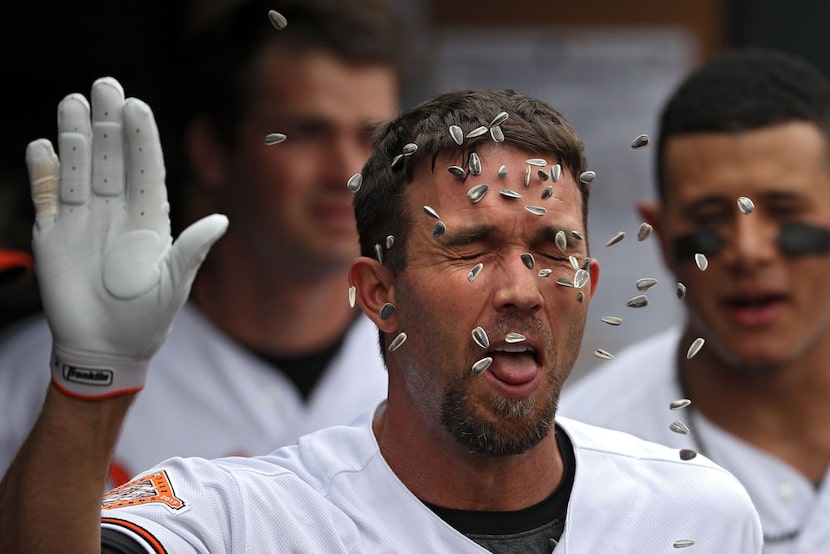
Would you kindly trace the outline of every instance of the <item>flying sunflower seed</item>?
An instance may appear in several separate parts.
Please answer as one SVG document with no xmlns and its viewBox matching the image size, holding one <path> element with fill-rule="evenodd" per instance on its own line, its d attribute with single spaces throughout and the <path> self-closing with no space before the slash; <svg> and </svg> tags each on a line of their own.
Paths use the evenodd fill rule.
<svg viewBox="0 0 830 554">
<path fill-rule="evenodd" d="M 493 361 L 492 357 L 488 356 L 488 357 L 483 358 L 474 363 L 471 369 L 474 375 L 479 375 L 485 371 L 491 365 Z"/>
<path fill-rule="evenodd" d="M 611 246 L 618 243 L 619 242 L 624 239 L 625 235 L 624 231 L 619 231 L 607 241 L 606 246 Z"/>
<path fill-rule="evenodd" d="M 577 294 L 577 301 L 580 303 L 582 303 L 584 299 L 584 292 L 580 291 Z"/>
<path fill-rule="evenodd" d="M 523 342 L 526 340 L 525 336 L 519 333 L 510 332 L 506 334 L 504 341 L 509 344 L 513 344 Z"/>
<path fill-rule="evenodd" d="M 705 343 L 705 339 L 698 337 L 693 342 L 690 346 L 688 350 L 686 355 L 687 359 L 691 359 L 693 357 L 698 353 Z"/>
<path fill-rule="evenodd" d="M 473 339 L 478 346 L 485 349 L 489 347 L 489 339 L 484 329 L 480 326 L 472 329 L 472 335 Z"/>
<path fill-rule="evenodd" d="M 348 292 L 348 299 L 350 307 L 350 308 L 354 308 L 355 307 L 356 299 L 356 287 L 354 286 L 350 286 Z"/>
<path fill-rule="evenodd" d="M 525 163 L 532 166 L 543 167 L 547 166 L 547 161 L 543 159 L 536 158 L 532 158 L 525 161 Z"/>
<path fill-rule="evenodd" d="M 432 231 L 432 237 L 436 239 L 440 238 L 444 234 L 446 230 L 446 225 L 441 221 L 439 221 L 434 224 Z"/>
<path fill-rule="evenodd" d="M 695 262 L 697 266 L 701 271 L 705 271 L 708 266 L 708 260 L 704 254 L 700 253 L 696 253 L 694 257 L 695 258 Z"/>
<path fill-rule="evenodd" d="M 478 263 L 469 271 L 467 277 L 469 282 L 473 282 L 476 278 L 482 269 L 483 268 L 483 264 L 482 263 Z"/>
<path fill-rule="evenodd" d="M 475 204 L 479 202 L 485 195 L 488 190 L 488 184 L 480 184 L 470 188 L 467 192 L 467 196 L 470 201 Z"/>
<path fill-rule="evenodd" d="M 399 169 L 403 164 L 404 155 L 402 154 L 397 154 L 393 159 L 391 166 L 392 169 Z"/>
<path fill-rule="evenodd" d="M 464 135 L 462 129 L 457 125 L 449 125 L 449 132 L 452 138 L 458 145 L 462 145 L 464 140 Z"/>
<path fill-rule="evenodd" d="M 644 148 L 649 145 L 649 136 L 646 134 L 639 134 L 631 143 L 631 148 L 636 149 Z"/>
<path fill-rule="evenodd" d="M 424 212 L 429 216 L 436 219 L 440 219 L 440 217 L 436 210 L 435 210 L 431 207 L 427 205 L 424 205 L 423 208 Z"/>
<path fill-rule="evenodd" d="M 418 145 L 414 143 L 408 143 L 403 146 L 402 153 L 404 156 L 408 156 L 414 154 L 418 149 Z"/>
<path fill-rule="evenodd" d="M 555 243 L 559 250 L 564 252 L 567 248 L 567 237 L 564 231 L 558 230 L 555 236 Z"/>
<path fill-rule="evenodd" d="M 504 178 L 507 174 L 507 169 L 505 165 L 501 165 L 498 171 L 498 178 L 500 179 Z"/>
<path fill-rule="evenodd" d="M 407 338 L 407 334 L 404 332 L 400 332 L 390 344 L 387 351 L 392 352 L 396 350 L 405 342 Z"/>
<path fill-rule="evenodd" d="M 271 23 L 275 29 L 280 30 L 284 29 L 287 25 L 287 20 L 282 14 L 275 10 L 271 9 L 268 13 L 268 17 Z"/>
<path fill-rule="evenodd" d="M 525 187 L 529 187 L 530 182 L 531 178 L 531 166 L 528 165 L 525 171 L 523 180 L 524 184 Z"/>
<path fill-rule="evenodd" d="M 537 206 L 526 206 L 525 209 L 529 212 L 534 215 L 541 216 L 545 215 L 547 213 L 547 209 L 543 207 Z"/>
<path fill-rule="evenodd" d="M 653 278 L 640 278 L 635 283 L 635 287 L 640 291 L 647 291 L 657 284 L 657 280 Z"/>
<path fill-rule="evenodd" d="M 682 299 L 685 297 L 686 291 L 686 286 L 682 283 L 678 282 L 676 291 L 677 297 L 678 299 Z"/>
<path fill-rule="evenodd" d="M 394 236 L 389 234 L 386 238 L 385 245 L 387 249 L 387 250 L 391 249 L 394 244 Z"/>
<path fill-rule="evenodd" d="M 551 168 L 550 170 L 551 178 L 553 182 L 558 182 L 559 179 L 561 175 L 561 165 L 559 164 L 554 164 Z"/>
<path fill-rule="evenodd" d="M 537 174 L 540 180 L 543 182 L 548 181 L 549 177 L 548 173 L 544 170 L 539 170 L 538 169 Z"/>
<path fill-rule="evenodd" d="M 522 261 L 526 267 L 532 271 L 535 267 L 535 259 L 531 253 L 522 253 L 521 256 Z"/>
<path fill-rule="evenodd" d="M 508 119 L 509 115 L 507 111 L 501 111 L 496 115 L 490 123 L 489 127 L 497 126 L 504 122 L 504 121 Z"/>
<path fill-rule="evenodd" d="M 670 403 L 669 408 L 670 410 L 674 411 L 678 410 L 683 409 L 691 405 L 691 400 L 686 398 L 681 398 Z"/>
<path fill-rule="evenodd" d="M 374 246 L 376 256 L 379 262 L 379 263 L 383 264 L 383 253 L 381 245 L 376 243 Z"/>
<path fill-rule="evenodd" d="M 394 305 L 390 303 L 385 303 L 382 307 L 380 311 L 380 317 L 383 321 L 387 319 L 393 315 L 396 309 Z"/>
<path fill-rule="evenodd" d="M 673 543 L 673 547 L 677 549 L 689 547 L 694 545 L 695 543 L 696 542 L 690 539 L 679 539 Z"/>
<path fill-rule="evenodd" d="M 265 138 L 265 145 L 272 145 L 280 143 L 286 140 L 286 135 L 281 133 L 269 133 Z"/>
<path fill-rule="evenodd" d="M 680 434 L 689 434 L 690 430 L 685 424 L 679 421 L 675 421 L 670 424 L 669 429 L 673 432 Z"/>
<path fill-rule="evenodd" d="M 575 230 L 570 231 L 570 232 L 573 237 L 578 240 L 584 240 L 584 236 L 579 232 Z"/>
<path fill-rule="evenodd" d="M 545 268 L 545 269 L 540 270 L 538 274 L 540 278 L 541 277 L 548 277 L 552 272 L 552 270 L 550 269 Z"/>
<path fill-rule="evenodd" d="M 544 200 L 548 199 L 548 198 L 552 197 L 553 187 L 551 186 L 546 186 L 541 195 L 541 199 Z"/>
<path fill-rule="evenodd" d="M 470 172 L 474 175 L 480 175 L 482 170 L 481 162 L 479 156 L 475 152 L 471 152 L 469 159 L 469 168 Z"/>
<path fill-rule="evenodd" d="M 522 198 L 522 195 L 519 193 L 506 188 L 504 188 L 499 191 L 499 194 L 506 198 L 517 199 Z"/>
<path fill-rule="evenodd" d="M 584 184 L 589 185 L 595 180 L 596 176 L 596 172 L 592 170 L 588 170 L 580 173 L 579 180 Z"/>
<path fill-rule="evenodd" d="M 744 214 L 750 214 L 754 209 L 754 204 L 752 200 L 746 197 L 740 197 L 736 200 L 740 211 Z"/>
<path fill-rule="evenodd" d="M 630 299 L 626 302 L 626 306 L 634 308 L 638 308 L 647 306 L 648 302 L 648 298 L 644 295 L 639 295 Z"/>
<path fill-rule="evenodd" d="M 621 325 L 622 321 L 622 318 L 614 316 L 605 316 L 601 318 L 601 321 L 605 323 L 613 326 L 617 326 Z"/>
<path fill-rule="evenodd" d="M 590 257 L 586 257 L 583 261 L 581 268 L 587 271 L 591 263 L 591 259 Z"/>
<path fill-rule="evenodd" d="M 574 279 L 574 287 L 578 289 L 582 288 L 589 282 L 590 278 L 590 273 L 583 269 L 579 269 L 575 272 Z"/>
<path fill-rule="evenodd" d="M 681 449 L 679 452 L 679 456 L 681 460 L 687 461 L 692 459 L 697 456 L 697 451 L 690 449 Z"/>
<path fill-rule="evenodd" d="M 602 349 L 598 349 L 594 350 L 593 355 L 598 358 L 603 359 L 609 360 L 614 359 L 614 356 L 610 353 Z"/>
<path fill-rule="evenodd" d="M 466 173 L 464 169 L 458 166 L 449 166 L 448 171 L 455 176 L 459 178 L 463 179 L 466 177 Z"/>
<path fill-rule="evenodd" d="M 556 283 L 559 285 L 572 288 L 576 288 L 573 282 L 569 279 L 562 277 L 561 277 L 557 279 Z"/>
<path fill-rule="evenodd" d="M 500 126 L 491 126 L 490 129 L 490 135 L 493 141 L 499 143 L 504 142 L 505 138 L 504 134 Z"/>
<path fill-rule="evenodd" d="M 569 261 L 573 269 L 576 270 L 580 269 L 580 266 L 578 261 L 576 257 L 572 255 L 569 256 Z"/>
<path fill-rule="evenodd" d="M 362 183 L 362 176 L 360 173 L 356 173 L 347 181 L 347 185 L 348 189 L 354 193 L 358 192 L 361 187 Z"/>
<path fill-rule="evenodd" d="M 638 241 L 643 241 L 647 239 L 651 234 L 654 228 L 648 222 L 644 222 L 640 224 L 638 231 L 637 236 Z"/>
<path fill-rule="evenodd" d="M 467 133 L 466 138 L 470 139 L 471 138 L 475 138 L 484 134 L 488 132 L 488 128 L 482 125 L 474 129 Z"/>
</svg>

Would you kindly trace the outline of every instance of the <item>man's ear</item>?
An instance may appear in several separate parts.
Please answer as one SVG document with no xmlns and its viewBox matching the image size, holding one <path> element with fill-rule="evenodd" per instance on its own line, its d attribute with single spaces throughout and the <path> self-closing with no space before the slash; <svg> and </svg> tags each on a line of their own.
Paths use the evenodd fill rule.
<svg viewBox="0 0 830 554">
<path fill-rule="evenodd" d="M 215 124 L 204 116 L 199 116 L 189 123 L 185 133 L 185 148 L 190 171 L 193 176 L 196 186 L 214 190 L 220 188 L 226 180 L 227 172 L 228 153 L 218 138 Z"/>
<path fill-rule="evenodd" d="M 394 312 L 395 300 L 394 284 L 395 280 L 391 270 L 381 264 L 374 258 L 360 256 L 353 260 L 349 272 L 349 283 L 356 288 L 356 301 L 359 306 L 381 331 L 391 333 L 397 330 L 397 317 Z"/>
<path fill-rule="evenodd" d="M 653 227 L 653 231 L 659 243 L 664 265 L 668 268 L 673 270 L 673 256 L 667 250 L 666 238 L 663 234 L 663 230 L 661 225 L 663 205 L 658 201 L 642 201 L 637 203 L 637 209 L 642 219 Z"/>
</svg>

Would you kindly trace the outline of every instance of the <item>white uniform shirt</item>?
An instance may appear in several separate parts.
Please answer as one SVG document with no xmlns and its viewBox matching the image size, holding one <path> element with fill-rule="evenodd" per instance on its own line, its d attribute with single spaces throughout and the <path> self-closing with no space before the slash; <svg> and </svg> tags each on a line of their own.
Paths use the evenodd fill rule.
<svg viewBox="0 0 830 554">
<path fill-rule="evenodd" d="M 368 415 L 354 425 L 329 428 L 302 438 L 297 446 L 286 447 L 260 458 L 230 458 L 222 460 L 170 459 L 148 472 L 146 481 L 138 480 L 110 493 L 104 500 L 103 525 L 145 539 L 149 549 L 156 539 L 168 552 L 401 552 L 487 552 L 480 546 L 452 528 L 415 497 L 395 475 L 380 453 Z M 743 487 L 727 472 L 703 458 L 683 462 L 676 451 L 625 434 L 566 420 L 558 421 L 573 442 L 577 469 L 563 535 L 555 551 L 573 554 L 674 552 L 673 543 L 683 539 L 695 540 L 694 552 L 739 554 L 761 552 L 760 522 Z"/>
<path fill-rule="evenodd" d="M 607 362 L 564 390 L 560 403 L 559 413 L 585 422 L 626 432 L 677 448 L 700 449 L 695 437 L 674 433 L 668 427 L 674 420 L 689 424 L 709 457 L 734 474 L 745 486 L 760 515 L 766 537 L 771 538 L 765 546 L 765 554 L 789 554 L 830 553 L 830 475 L 826 475 L 817 489 L 792 467 L 718 427 L 692 408 L 670 412 L 669 403 L 682 397 L 676 362 L 677 348 L 682 330 L 675 328 L 625 349 L 613 360 Z M 775 540 L 796 531 L 798 536 L 791 540 Z"/>
<path fill-rule="evenodd" d="M 116 449 L 111 479 L 111 485 L 119 484 L 136 473 L 172 456 L 196 456 L 210 458 L 238 455 L 258 455 L 295 442 L 301 435 L 335 424 L 347 423 L 386 397 L 387 374 L 379 352 L 377 329 L 367 317 L 359 316 L 306 402 L 284 374 L 219 331 L 192 305 L 186 304 L 176 320 L 167 340 L 153 360 L 146 385 L 132 406 Z M 51 348 L 51 337 L 45 319 L 39 318 L 15 331 L 0 345 L 0 472 L 4 472 L 37 418 L 50 377 L 48 364 Z"/>
</svg>

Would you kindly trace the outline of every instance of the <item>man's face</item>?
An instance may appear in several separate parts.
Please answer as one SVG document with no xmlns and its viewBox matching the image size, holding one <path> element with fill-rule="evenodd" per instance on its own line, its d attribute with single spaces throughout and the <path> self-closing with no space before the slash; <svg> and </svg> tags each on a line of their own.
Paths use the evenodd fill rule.
<svg viewBox="0 0 830 554">
<path fill-rule="evenodd" d="M 349 66 L 327 53 L 313 52 L 297 57 L 268 51 L 258 60 L 249 116 L 240 129 L 239 144 L 231 164 L 233 170 L 231 187 L 225 198 L 230 205 L 221 207 L 243 234 L 244 242 L 260 260 L 305 273 L 319 274 L 327 271 L 344 269 L 358 252 L 358 241 L 352 205 L 353 194 L 345 187 L 349 177 L 360 170 L 371 153 L 370 124 L 394 116 L 398 106 L 398 84 L 393 70 L 380 66 Z M 264 144 L 265 135 L 276 131 L 288 136 L 284 142 L 269 146 Z"/>
<path fill-rule="evenodd" d="M 707 340 L 706 349 L 727 364 L 747 370 L 768 368 L 795 361 L 808 354 L 817 343 L 830 340 L 830 258 L 825 247 L 826 231 L 830 229 L 830 175 L 828 171 L 827 144 L 817 127 L 806 122 L 793 122 L 737 134 L 703 133 L 670 138 L 665 152 L 667 193 L 662 209 L 653 211 L 668 264 L 688 289 L 686 297 L 692 331 Z M 700 271 L 691 257 L 702 231 L 721 245 L 708 256 L 708 269 Z M 747 215 L 740 211 L 736 201 L 741 195 L 752 200 L 756 209 Z"/>
<path fill-rule="evenodd" d="M 392 356 L 403 377 L 407 393 L 426 420 L 439 423 L 470 450 L 491 455 L 509 455 L 526 451 L 546 435 L 554 415 L 561 387 L 571 370 L 580 348 L 587 308 L 599 272 L 595 261 L 589 268 L 592 278 L 581 290 L 556 283 L 559 278 L 574 280 L 575 270 L 568 258 L 572 254 L 581 266 L 587 255 L 586 241 L 574 239 L 571 230 L 584 234 L 580 195 L 572 175 L 565 169 L 558 183 L 541 182 L 534 167 L 531 186 L 522 184 L 528 159 L 545 157 L 500 145 L 488 145 L 478 150 L 484 168 L 480 176 L 469 175 L 464 182 L 447 171 L 449 165 L 462 165 L 459 161 L 439 156 L 435 173 L 420 167 L 405 194 L 411 221 L 406 268 L 395 278 L 393 295 L 399 329 L 406 332 L 409 339 Z M 467 198 L 467 190 L 481 183 L 490 184 L 486 196 L 475 205 Z M 437 221 L 425 213 L 424 205 L 435 209 L 447 230 L 435 239 L 432 230 Z M 480 326 L 490 340 L 486 349 L 473 341 L 472 330 Z M 484 357 L 493 357 L 492 364 L 478 376 L 470 368 Z M 569 244 L 564 252 L 557 247 L 555 237 L 558 230 L 566 232 Z M 522 194 L 522 199 L 510 199 L 498 194 L 503 187 Z M 547 213 L 540 216 L 526 211 L 526 206 L 545 206 Z M 510 343 L 505 339 L 509 332 L 521 334 L 526 340 Z M 532 270 L 521 257 L 530 253 L 536 262 Z M 507 165 L 507 176 L 500 180 L 496 175 L 501 164 Z M 471 283 L 470 271 L 478 264 L 484 265 Z M 542 191 L 550 184 L 553 196 L 543 201 Z M 541 270 L 550 270 L 549 276 L 539 276 Z"/>
</svg>

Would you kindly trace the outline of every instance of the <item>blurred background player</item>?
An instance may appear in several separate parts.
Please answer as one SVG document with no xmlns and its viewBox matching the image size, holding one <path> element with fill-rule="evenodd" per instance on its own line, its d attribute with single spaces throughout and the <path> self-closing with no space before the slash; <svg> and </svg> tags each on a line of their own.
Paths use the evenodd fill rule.
<svg viewBox="0 0 830 554">
<path fill-rule="evenodd" d="M 663 109 L 657 146 L 658 203 L 640 203 L 640 212 L 659 234 L 665 264 L 685 287 L 686 324 L 629 347 L 563 394 L 561 414 L 632 433 L 647 439 L 703 453 L 736 475 L 748 490 L 760 514 L 765 532 L 765 553 L 830 552 L 830 482 L 826 477 L 830 463 L 830 371 L 826 370 L 830 352 L 830 148 L 830 83 L 823 74 L 803 60 L 773 51 L 747 49 L 728 53 L 695 70 L 678 88 Z M 670 402 L 690 398 L 690 407 L 674 404 L 670 412 Z M 698 253 L 706 256 L 708 267 L 695 264 Z"/>
<path fill-rule="evenodd" d="M 190 222 L 204 213 L 226 213 L 235 223 L 211 253 L 193 287 L 191 299 L 177 319 L 165 346 L 154 360 L 153 387 L 133 407 L 114 455 L 109 484 L 122 482 L 136 470 L 173 455 L 217 456 L 266 453 L 318 427 L 347 422 L 386 395 L 386 374 L 378 351 L 376 327 L 348 303 L 347 268 L 358 249 L 351 194 L 345 184 L 371 154 L 370 124 L 392 117 L 398 109 L 403 64 L 402 28 L 398 14 L 382 0 L 340 0 L 242 1 L 199 28 L 186 44 L 179 78 L 170 83 L 170 92 L 177 97 L 173 129 L 184 138 L 168 141 L 168 182 L 185 183 L 179 194 L 171 191 L 171 205 L 184 207 L 182 214 L 174 214 L 174 223 Z M 45 319 L 40 318 L 12 331 L 0 347 L 0 474 L 4 471 L 35 419 L 48 384 L 40 369 L 48 362 L 50 337 Z M 277 32 L 267 18 L 270 9 L 278 9 L 290 24 Z M 266 145 L 265 136 L 276 131 L 288 137 L 280 144 Z M 186 160 L 181 172 L 177 160 Z"/>
</svg>

